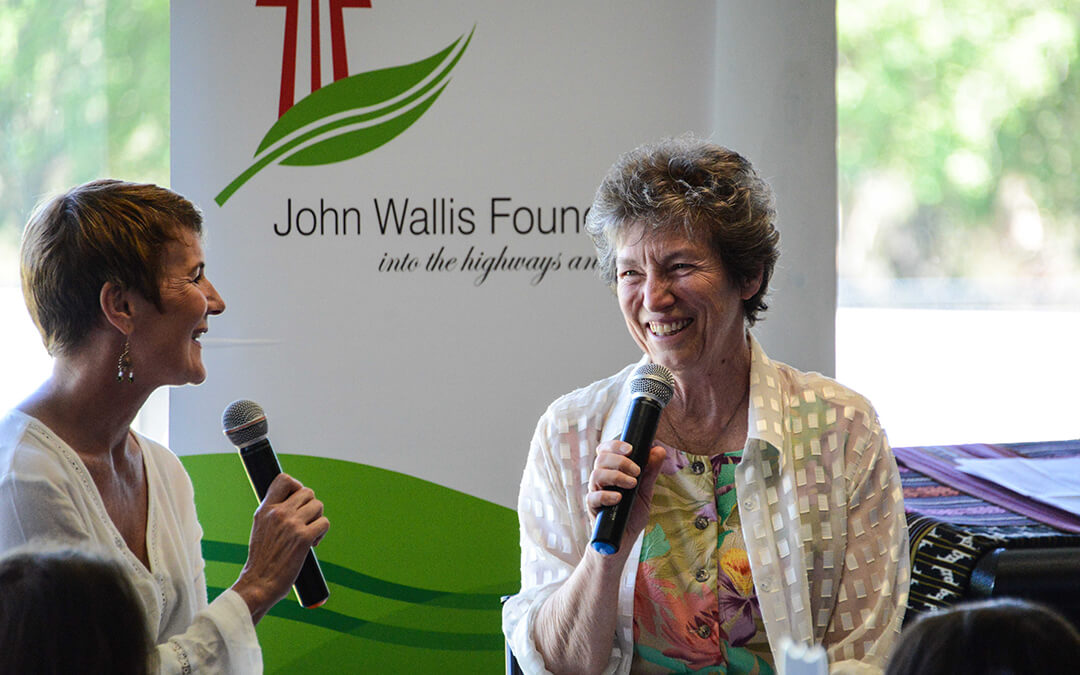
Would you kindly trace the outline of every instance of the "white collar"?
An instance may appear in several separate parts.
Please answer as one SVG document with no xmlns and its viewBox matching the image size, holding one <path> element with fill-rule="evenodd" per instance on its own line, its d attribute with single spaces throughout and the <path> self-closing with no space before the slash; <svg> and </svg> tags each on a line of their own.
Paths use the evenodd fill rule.
<svg viewBox="0 0 1080 675">
<path fill-rule="evenodd" d="M 765 353 L 753 334 L 747 331 L 751 354 L 749 408 L 748 421 L 748 439 L 759 439 L 778 449 L 783 447 L 783 399 L 778 368 Z M 632 398 L 630 385 L 632 373 L 640 366 L 650 362 L 648 356 L 644 355 L 633 367 L 625 369 L 625 376 L 619 387 L 619 394 L 604 423 L 600 439 L 604 441 L 620 437 Z"/>
</svg>

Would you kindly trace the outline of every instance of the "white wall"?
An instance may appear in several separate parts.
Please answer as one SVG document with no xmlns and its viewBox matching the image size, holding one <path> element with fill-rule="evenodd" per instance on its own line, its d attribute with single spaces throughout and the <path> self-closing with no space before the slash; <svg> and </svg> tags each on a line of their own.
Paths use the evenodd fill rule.
<svg viewBox="0 0 1080 675">
<path fill-rule="evenodd" d="M 715 139 L 744 153 L 775 190 L 782 252 L 772 284 L 770 308 L 754 331 L 770 356 L 805 370 L 815 370 L 832 376 L 835 371 L 836 248 L 837 240 L 836 122 L 835 90 L 836 40 L 835 2 L 828 0 L 792 2 L 769 0 L 761 2 L 722 2 L 718 13 L 716 34 Z"/>
</svg>

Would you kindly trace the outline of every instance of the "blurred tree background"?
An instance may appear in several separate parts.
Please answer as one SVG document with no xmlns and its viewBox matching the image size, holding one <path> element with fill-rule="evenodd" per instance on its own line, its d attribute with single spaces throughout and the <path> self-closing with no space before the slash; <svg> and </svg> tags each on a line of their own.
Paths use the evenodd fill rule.
<svg viewBox="0 0 1080 675">
<path fill-rule="evenodd" d="M 168 185 L 169 175 L 169 0 L 0 0 L 0 262 L 0 286 L 18 284 L 17 248 L 23 225 L 37 202 L 78 183 L 104 176 Z"/>
<path fill-rule="evenodd" d="M 1042 305 L 1076 301 L 1080 285 L 1080 197 L 1075 172 L 1080 169 L 1080 0 L 948 0 L 838 0 L 838 154 L 841 221 L 840 267 L 842 296 L 856 303 L 904 304 L 904 298 L 887 296 L 907 287 L 989 303 Z M 927 306 L 949 298 L 925 298 Z M 928 277 L 937 283 L 918 285 Z"/>
<path fill-rule="evenodd" d="M 1075 300 L 1080 288 L 1080 201 L 1074 174 L 1080 165 L 1080 0 L 837 0 L 838 56 L 837 78 L 841 296 L 889 302 L 902 283 L 928 279 L 963 282 L 952 289 L 980 285 L 990 294 L 1022 288 L 1025 299 L 1036 304 Z M 18 284 L 14 253 L 26 217 L 41 199 L 72 185 L 103 175 L 169 184 L 169 0 L 0 0 L 0 262 L 0 286 Z"/>
</svg>

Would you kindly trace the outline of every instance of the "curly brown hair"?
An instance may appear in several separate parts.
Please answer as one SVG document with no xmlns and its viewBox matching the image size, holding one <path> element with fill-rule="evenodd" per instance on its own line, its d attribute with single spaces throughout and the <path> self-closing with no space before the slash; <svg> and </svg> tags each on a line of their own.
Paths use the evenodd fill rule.
<svg viewBox="0 0 1080 675">
<path fill-rule="evenodd" d="M 600 278 L 613 287 L 616 281 L 615 258 L 619 239 L 631 228 L 643 226 L 646 233 L 678 229 L 692 239 L 707 242 L 732 280 L 741 285 L 761 274 L 761 282 L 757 292 L 743 303 L 746 322 L 752 326 L 767 308 L 764 298 L 779 254 L 779 234 L 775 228 L 775 211 L 771 188 L 757 174 L 749 161 L 734 151 L 692 136 L 682 136 L 644 145 L 624 154 L 612 165 L 597 191 L 586 220 L 586 229 L 596 246 Z"/>
</svg>

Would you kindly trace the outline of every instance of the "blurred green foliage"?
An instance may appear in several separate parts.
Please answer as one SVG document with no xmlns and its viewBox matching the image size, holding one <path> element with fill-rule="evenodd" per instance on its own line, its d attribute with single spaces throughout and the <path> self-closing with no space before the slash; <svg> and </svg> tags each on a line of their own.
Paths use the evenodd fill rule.
<svg viewBox="0 0 1080 675">
<path fill-rule="evenodd" d="M 852 277 L 1040 276 L 1077 273 L 1080 256 L 1080 194 L 1075 176 L 1080 161 L 1080 0 L 860 0 L 837 0 L 838 60 L 837 76 L 839 185 L 842 218 L 841 275 Z"/>
<path fill-rule="evenodd" d="M 17 283 L 17 270 L 11 262 L 24 223 L 38 201 L 78 183 L 105 176 L 167 184 L 169 176 L 169 0 L 0 0 L 0 260 L 0 284 Z"/>
<path fill-rule="evenodd" d="M 990 275 L 1040 276 L 1080 274 L 1080 203 L 1075 176 L 1080 163 L 1080 0 L 837 0 L 839 59 L 837 77 L 839 185 L 842 218 L 841 275 L 849 278 Z M 0 0 L 0 260 L 0 284 L 13 283 L 18 272 L 8 263 L 28 214 L 42 198 L 72 185 L 104 175 L 167 184 L 169 173 L 169 0 Z"/>
</svg>

